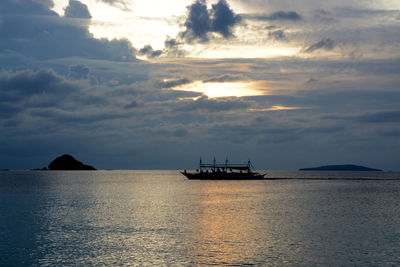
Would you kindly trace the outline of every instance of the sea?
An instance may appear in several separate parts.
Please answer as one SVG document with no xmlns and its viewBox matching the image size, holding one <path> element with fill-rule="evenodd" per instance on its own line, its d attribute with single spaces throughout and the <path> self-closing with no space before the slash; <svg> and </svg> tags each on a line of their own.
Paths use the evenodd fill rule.
<svg viewBox="0 0 400 267">
<path fill-rule="evenodd" d="M 176 170 L 119 170 L 105 171 L 0 171 L 0 266 L 242 266 L 400 266 L 400 172 L 288 171 L 267 171 L 267 178 L 281 179 L 245 181 L 214 181 L 188 180 Z"/>
</svg>

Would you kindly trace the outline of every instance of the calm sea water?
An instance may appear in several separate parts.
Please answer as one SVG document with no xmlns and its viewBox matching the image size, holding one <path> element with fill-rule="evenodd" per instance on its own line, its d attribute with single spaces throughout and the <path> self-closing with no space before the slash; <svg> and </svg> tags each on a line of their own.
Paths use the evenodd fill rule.
<svg viewBox="0 0 400 267">
<path fill-rule="evenodd" d="M 260 181 L 189 181 L 177 171 L 120 171 L 70 172 L 12 171 L 0 173 L 0 265 L 10 266 L 33 265 L 173 265 L 177 266 L 210 265 L 244 266 L 248 265 L 311 266 L 321 265 L 340 266 L 355 266 L 400 265 L 400 172 L 269 172 L 268 176 L 288 179 Z"/>
</svg>

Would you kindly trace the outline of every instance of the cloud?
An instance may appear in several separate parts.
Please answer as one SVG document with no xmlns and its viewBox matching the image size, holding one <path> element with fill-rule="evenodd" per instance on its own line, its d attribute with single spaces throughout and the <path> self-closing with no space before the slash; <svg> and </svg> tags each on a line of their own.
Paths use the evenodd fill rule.
<svg viewBox="0 0 400 267">
<path fill-rule="evenodd" d="M 310 78 L 305 82 L 308 83 L 313 83 L 318 82 L 318 80 L 312 77 Z"/>
<path fill-rule="evenodd" d="M 149 58 L 154 58 L 159 56 L 164 52 L 161 50 L 153 50 L 152 46 L 148 45 L 146 45 L 138 51 L 139 56 L 140 55 L 144 55 L 148 57 Z"/>
<path fill-rule="evenodd" d="M 90 19 L 92 18 L 86 5 L 76 0 L 69 0 L 69 5 L 65 8 L 65 12 L 64 16 L 66 17 L 73 18 Z"/>
<path fill-rule="evenodd" d="M 69 77 L 73 79 L 79 80 L 84 79 L 88 79 L 88 76 L 90 71 L 88 67 L 83 65 L 73 65 L 75 66 L 71 66 L 69 72 Z"/>
<path fill-rule="evenodd" d="M 286 39 L 286 36 L 284 31 L 282 30 L 277 30 L 273 31 L 270 31 L 268 35 L 270 37 L 275 40 L 282 40 Z"/>
<path fill-rule="evenodd" d="M 359 115 L 350 115 L 346 114 L 338 115 L 327 115 L 321 116 L 321 119 L 328 120 L 338 121 L 342 121 L 345 123 L 351 122 L 354 123 L 358 123 L 358 129 L 362 129 L 371 125 L 379 124 L 381 125 L 379 129 L 379 134 L 384 133 L 398 132 L 398 129 L 396 127 L 400 121 L 400 110 L 392 110 L 388 111 L 371 112 L 367 111 L 363 114 Z M 389 126 L 393 124 L 393 127 Z"/>
<path fill-rule="evenodd" d="M 332 39 L 328 38 L 324 39 L 322 39 L 322 40 L 318 42 L 313 44 L 305 49 L 304 52 L 309 53 L 311 53 L 317 50 L 323 49 L 328 51 L 333 49 L 335 45 L 335 43 Z"/>
<path fill-rule="evenodd" d="M 179 111 L 191 112 L 194 111 L 220 112 L 222 111 L 241 110 L 249 108 L 251 104 L 250 102 L 239 99 L 231 98 L 233 99 L 221 99 L 223 100 L 209 99 L 206 95 L 195 100 L 190 100 L 180 103 L 176 106 L 176 110 Z"/>
<path fill-rule="evenodd" d="M 29 113 L 34 117 L 38 117 L 50 120 L 53 122 L 67 124 L 71 124 L 75 125 L 80 124 L 87 124 L 99 122 L 103 122 L 109 120 L 127 117 L 127 114 L 122 114 L 106 112 L 101 112 L 97 111 L 96 113 L 92 114 L 85 112 L 86 113 L 68 111 L 56 109 L 48 109 L 44 110 L 34 110 Z"/>
<path fill-rule="evenodd" d="M 337 22 L 337 19 L 328 11 L 322 9 L 318 9 L 313 12 L 314 14 L 314 18 L 318 20 L 319 21 L 326 23 L 333 23 Z"/>
<path fill-rule="evenodd" d="M 57 74 L 52 70 L 46 69 L 37 71 L 28 70 L 15 72 L 10 72 L 4 71 L 0 73 L 0 104 L 3 108 L 0 112 L 9 115 L 7 120 L 29 125 L 33 122 L 38 122 L 37 127 L 42 127 L 45 125 L 57 127 L 63 123 L 67 123 L 72 125 L 79 124 L 99 123 L 105 121 L 129 117 L 129 109 L 139 106 L 136 99 L 138 95 L 132 87 L 126 88 L 122 94 L 116 93 L 124 87 L 109 87 L 105 86 L 91 85 L 88 80 L 76 80 L 77 77 L 69 77 L 71 80 L 64 76 Z M 80 79 L 89 69 L 80 65 L 71 67 L 73 74 L 78 73 Z"/>
<path fill-rule="evenodd" d="M 113 4 L 120 3 L 126 3 L 122 0 L 97 0 L 98 2 L 102 2 L 113 5 Z"/>
<path fill-rule="evenodd" d="M 354 7 L 347 7 L 341 6 L 343 7 L 337 7 L 333 9 L 334 14 L 339 17 L 346 17 L 354 19 L 355 18 L 362 18 L 364 17 L 368 19 L 375 16 L 386 17 L 390 18 L 399 15 L 400 11 L 400 10 L 396 9 L 384 9 L 368 8 L 362 7 L 358 8 Z"/>
<path fill-rule="evenodd" d="M 232 29 L 235 25 L 241 21 L 241 17 L 239 15 L 235 15 L 233 11 L 230 8 L 228 4 L 225 0 L 221 0 L 216 4 L 212 4 L 211 16 L 212 20 L 211 21 L 211 30 L 218 33 L 222 34 L 224 38 L 229 38 L 233 36 Z"/>
<path fill-rule="evenodd" d="M 172 38 L 168 36 L 167 37 L 164 43 L 165 48 L 164 49 L 163 53 L 168 56 L 178 57 L 182 57 L 186 55 L 186 51 L 181 48 L 181 46 L 183 43 L 179 41 L 175 38 Z"/>
<path fill-rule="evenodd" d="M 167 38 L 164 43 L 165 47 L 168 49 L 172 49 L 177 47 L 177 46 L 181 43 L 176 40 L 176 39 L 168 37 Z"/>
<path fill-rule="evenodd" d="M 115 6 L 125 10 L 129 10 L 129 9 L 125 1 L 123 0 L 96 0 L 99 2 L 103 2 L 113 6 Z"/>
<path fill-rule="evenodd" d="M 343 131 L 346 128 L 343 126 L 327 126 L 323 127 L 315 126 L 313 127 L 305 128 L 300 132 L 310 134 L 316 133 L 321 134 L 331 134 L 331 133 Z"/>
<path fill-rule="evenodd" d="M 132 102 L 124 106 L 124 109 L 129 109 L 134 108 L 139 106 L 139 105 L 136 101 L 132 101 Z"/>
<path fill-rule="evenodd" d="M 53 6 L 47 1 L 43 3 L 37 2 L 39 1 L 29 0 L 22 1 L 6 0 L 2 0 L 1 2 L 0 11 L 3 15 L 6 14 L 10 14 L 14 15 L 18 14 L 33 15 L 49 15 L 54 16 L 57 14 L 49 9 L 49 8 Z"/>
<path fill-rule="evenodd" d="M 399 123 L 400 121 L 400 110 L 396 110 L 394 111 L 386 111 L 373 113 L 369 113 L 361 116 L 356 117 L 356 120 L 363 123 Z"/>
<path fill-rule="evenodd" d="M 292 11 L 287 12 L 283 11 L 280 11 L 273 13 L 269 16 L 269 20 L 285 20 L 296 21 L 301 20 L 301 16 L 296 12 Z"/>
<path fill-rule="evenodd" d="M 62 91 L 71 89 L 71 87 L 65 86 L 67 84 L 63 84 L 63 78 L 51 70 L 41 70 L 36 72 L 31 70 L 27 70 L 25 71 L 20 71 L 13 73 L 8 72 L 4 71 L 0 73 L 0 92 L 5 93 L 10 93 L 14 95 L 18 95 L 22 97 L 26 97 L 35 94 L 50 93 L 58 91 Z"/>
<path fill-rule="evenodd" d="M 185 23 L 186 30 L 182 34 L 181 36 L 188 41 L 191 42 L 196 39 L 199 39 L 204 42 L 209 40 L 207 35 L 210 31 L 211 27 L 211 22 L 207 8 L 205 0 L 198 0 L 191 5 L 187 7 L 188 11 L 188 16 Z"/>
<path fill-rule="evenodd" d="M 261 124 L 257 122 L 250 122 L 232 123 L 228 122 L 216 125 L 213 126 L 209 131 L 215 136 L 217 136 L 229 142 L 236 143 L 251 143 L 255 142 L 259 145 L 266 144 L 276 144 L 293 141 L 301 138 L 298 134 L 300 130 L 292 126 L 289 127 L 270 124 Z"/>
<path fill-rule="evenodd" d="M 204 0 L 198 0 L 188 7 L 188 15 L 185 24 L 186 30 L 179 36 L 189 42 L 197 40 L 201 42 L 207 42 L 209 39 L 209 33 L 217 33 L 221 34 L 223 38 L 227 39 L 233 36 L 232 28 L 241 21 L 241 17 L 233 12 L 225 0 L 219 0 L 217 4 L 213 4 L 211 10 L 207 10 L 206 1 Z"/>
<path fill-rule="evenodd" d="M 2 0 L 2 6 L 3 4 L 8 8 L 3 11 L 6 15 L 2 17 L 2 23 L 0 29 L 0 53 L 7 51 L 12 51 L 29 58 L 41 59 L 45 59 L 69 57 L 75 57 L 121 61 L 131 61 L 135 60 L 135 50 L 128 40 L 117 40 L 95 39 L 89 31 L 86 24 L 82 25 L 73 18 L 58 16 L 55 12 L 48 10 L 46 6 L 39 4 L 32 0 L 17 1 L 11 0 Z M 78 16 L 76 13 L 82 12 L 86 6 L 75 1 L 72 1 L 74 7 L 71 15 Z M 29 8 L 30 13 L 26 12 Z"/>
<path fill-rule="evenodd" d="M 87 146 L 76 148 L 80 153 L 85 152 L 99 167 L 147 168 L 156 161 L 164 163 L 151 167 L 162 168 L 173 168 L 192 163 L 192 151 L 205 155 L 213 155 L 217 150 L 232 155 L 256 158 L 273 168 L 290 168 L 305 158 L 323 160 L 329 150 L 329 158 L 342 159 L 343 151 L 357 151 L 354 144 L 363 142 L 358 148 L 371 158 L 379 160 L 375 152 L 384 151 L 381 162 L 391 160 L 388 165 L 395 166 L 398 152 L 392 147 L 398 136 L 399 60 L 394 56 L 391 60 L 371 58 L 370 60 L 338 58 L 330 60 L 296 57 L 261 59 L 177 59 L 152 62 L 134 61 L 135 50 L 127 41 L 115 42 L 95 39 L 88 30 L 88 20 L 59 16 L 48 8 L 48 4 L 38 4 L 37 0 L 12 1 L 2 0 L 1 8 L 7 5 L 14 9 L 2 9 L 2 25 L 0 29 L 0 66 L 4 69 L 22 70 L 17 72 L 5 71 L 0 74 L 0 125 L 7 148 L 2 150 L 2 166 L 27 166 L 29 159 L 10 159 L 7 155 L 13 153 L 40 155 L 47 151 L 67 149 L 78 139 Z M 311 11 L 311 16 L 301 20 L 292 19 L 288 16 L 276 15 L 273 22 L 251 21 L 240 29 L 252 40 L 266 46 L 290 33 L 291 44 L 298 45 L 307 36 L 311 40 L 304 49 L 310 47 L 324 35 L 334 39 L 333 47 L 346 41 L 352 35 L 357 42 L 374 46 L 374 40 L 397 44 L 396 30 L 386 26 L 363 27 L 358 35 L 360 20 L 351 25 L 340 16 L 340 27 L 322 27 L 311 25 L 316 21 Z M 245 81 L 259 81 L 269 95 L 238 98 L 204 98 L 198 93 L 170 90 L 174 87 L 195 81 L 214 82 Z M 229 23 L 229 16 L 216 15 L 217 0 L 208 9 L 209 29 L 205 36 L 212 41 L 235 34 L 239 36 L 231 45 L 241 42 L 241 31 L 235 31 L 239 22 Z M 166 38 L 163 55 L 179 55 L 187 39 Z M 268 111 L 271 106 L 304 107 L 309 109 Z M 304 157 L 303 151 L 316 142 L 316 148 Z M 155 50 L 150 46 L 140 52 L 150 56 Z M 212 24 L 214 17 L 221 17 L 220 28 Z M 389 135 L 386 139 L 378 136 L 380 129 Z M 126 157 L 138 164 L 132 167 L 131 162 L 121 163 Z M 312 51 L 324 51 L 329 45 L 325 45 Z M 129 53 L 133 55 L 131 60 L 122 58 Z M 155 156 L 153 148 L 162 151 Z M 298 148 L 299 153 L 293 153 L 293 146 Z M 379 149 L 363 149 L 369 145 Z M 371 38 L 373 31 L 381 34 Z M 274 15 L 266 13 L 269 21 Z M 54 147 L 55 143 L 68 145 Z M 270 23 L 278 26 L 266 28 Z M 202 40 L 196 37 L 193 42 Z"/>
<path fill-rule="evenodd" d="M 205 80 L 203 80 L 204 83 L 211 82 L 228 82 L 237 81 L 241 81 L 246 79 L 247 78 L 242 75 L 228 74 L 222 74 L 224 75 L 220 75 L 209 78 Z"/>
<path fill-rule="evenodd" d="M 191 82 L 192 81 L 186 78 L 181 78 L 183 79 L 171 80 L 164 80 L 159 82 L 159 86 L 162 88 L 173 88 L 182 85 L 187 84 Z"/>
<path fill-rule="evenodd" d="M 53 70 L 43 69 L 44 70 L 34 71 L 29 70 L 14 72 L 4 72 L 0 73 L 0 104 L 6 108 L 5 112 L 10 113 L 7 119 L 13 121 L 18 125 L 26 125 L 27 128 L 22 127 L 24 132 L 28 129 L 30 124 L 34 123 L 37 119 L 32 118 L 32 111 L 43 111 L 48 109 L 67 110 L 75 110 L 72 107 L 80 106 L 87 96 L 84 92 L 89 85 L 87 82 L 81 83 L 73 81 L 68 81 L 64 77 L 57 74 Z M 34 127 L 40 127 L 40 123 Z"/>
<path fill-rule="evenodd" d="M 46 108 L 59 106 L 70 96 L 74 95 L 83 85 L 77 83 L 68 81 L 64 77 L 57 74 L 53 70 L 44 69 L 39 71 L 25 70 L 26 71 L 10 72 L 4 71 L 0 73 L 0 101 L 1 105 L 7 104 L 6 106 L 10 113 L 14 113 L 13 116 L 32 108 Z M 14 119 L 11 115 L 8 119 Z"/>
<path fill-rule="evenodd" d="M 1 117 L 5 118 L 9 118 L 18 113 L 22 111 L 23 111 L 23 109 L 22 107 L 18 107 L 8 102 L 4 102 L 0 101 L 1 105 L 0 106 L 0 113 Z M 6 126 L 16 126 L 16 123 L 17 122 L 8 120 L 7 122 L 6 120 Z M 12 124 L 10 124 L 11 121 L 14 123 Z M 0 95 L 4 95 L 2 94 L 0 93 Z"/>
<path fill-rule="evenodd" d="M 391 138 L 392 137 L 400 137 L 400 129 L 398 128 L 396 129 L 383 130 L 379 131 L 379 134 L 382 136 Z"/>
<path fill-rule="evenodd" d="M 285 20 L 288 21 L 298 21 L 302 20 L 302 18 L 300 14 L 294 11 L 279 11 L 269 14 L 245 14 L 241 15 L 243 18 L 252 20 L 265 21 Z"/>
</svg>

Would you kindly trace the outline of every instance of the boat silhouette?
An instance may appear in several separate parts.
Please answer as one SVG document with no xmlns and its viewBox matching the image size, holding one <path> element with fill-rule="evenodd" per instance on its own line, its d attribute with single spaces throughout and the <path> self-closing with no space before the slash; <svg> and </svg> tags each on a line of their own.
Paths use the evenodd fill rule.
<svg viewBox="0 0 400 267">
<path fill-rule="evenodd" d="M 224 164 L 217 164 L 215 158 L 214 159 L 213 163 L 203 163 L 200 157 L 199 165 L 199 169 L 194 172 L 188 172 L 185 170 L 180 172 L 189 179 L 206 180 L 259 180 L 264 179 L 265 174 L 261 174 L 257 172 L 253 171 L 252 165 L 250 160 L 245 164 L 234 164 L 228 163 L 227 158 Z"/>
</svg>

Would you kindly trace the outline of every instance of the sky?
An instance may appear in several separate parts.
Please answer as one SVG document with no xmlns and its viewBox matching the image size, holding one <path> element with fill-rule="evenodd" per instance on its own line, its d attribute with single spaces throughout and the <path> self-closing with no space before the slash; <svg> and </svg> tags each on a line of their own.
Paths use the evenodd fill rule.
<svg viewBox="0 0 400 267">
<path fill-rule="evenodd" d="M 66 153 L 99 169 L 196 169 L 200 157 L 205 161 L 225 161 L 226 156 L 233 163 L 243 163 L 250 159 L 257 169 L 276 170 L 295 170 L 300 168 L 334 164 L 354 164 L 387 170 L 400 170 L 400 2 L 396 0 L 346 0 L 328 1 L 306 0 L 169 0 L 0 0 L 0 169 L 28 169 L 45 167 L 56 157 Z"/>
</svg>

